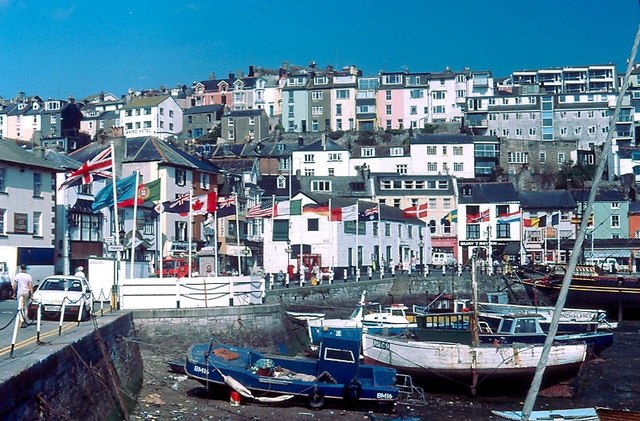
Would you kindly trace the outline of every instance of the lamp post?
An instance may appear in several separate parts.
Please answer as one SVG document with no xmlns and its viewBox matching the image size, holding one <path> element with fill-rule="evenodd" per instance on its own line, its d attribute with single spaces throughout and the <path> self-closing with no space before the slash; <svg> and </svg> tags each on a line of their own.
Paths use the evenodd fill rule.
<svg viewBox="0 0 640 421">
<path fill-rule="evenodd" d="M 291 278 L 289 271 L 290 261 L 290 257 L 292 250 L 290 243 L 290 241 L 287 241 L 287 246 L 285 249 L 286 255 L 287 253 L 286 262 L 285 285 L 287 289 L 291 280 L 290 278 Z"/>
<path fill-rule="evenodd" d="M 247 258 L 251 252 L 251 251 L 245 244 L 245 246 L 241 251 L 244 257 L 243 264 L 242 266 L 247 266 Z M 244 268 L 239 268 L 239 274 L 244 274 Z"/>
</svg>

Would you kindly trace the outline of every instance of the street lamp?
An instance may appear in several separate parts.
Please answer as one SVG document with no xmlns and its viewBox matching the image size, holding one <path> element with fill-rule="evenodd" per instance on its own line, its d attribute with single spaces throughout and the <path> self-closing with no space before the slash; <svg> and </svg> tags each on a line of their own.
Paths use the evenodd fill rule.
<svg viewBox="0 0 640 421">
<path fill-rule="evenodd" d="M 244 262 L 243 266 L 247 266 L 247 258 L 251 252 L 251 251 L 245 244 L 245 246 L 241 251 L 241 252 L 244 257 Z M 244 273 L 244 267 L 243 268 L 239 268 L 239 272 L 242 273 Z"/>
</svg>

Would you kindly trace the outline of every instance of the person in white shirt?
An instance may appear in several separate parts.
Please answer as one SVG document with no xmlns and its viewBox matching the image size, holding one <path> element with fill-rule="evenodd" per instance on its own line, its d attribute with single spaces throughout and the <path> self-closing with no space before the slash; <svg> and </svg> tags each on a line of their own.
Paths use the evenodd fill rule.
<svg viewBox="0 0 640 421">
<path fill-rule="evenodd" d="M 16 297 L 19 301 L 19 318 L 21 322 L 21 327 L 27 327 L 25 318 L 28 303 L 33 293 L 32 277 L 26 271 L 26 265 L 22 264 L 21 267 L 21 271 L 14 277 L 13 284 L 13 289 Z"/>
</svg>

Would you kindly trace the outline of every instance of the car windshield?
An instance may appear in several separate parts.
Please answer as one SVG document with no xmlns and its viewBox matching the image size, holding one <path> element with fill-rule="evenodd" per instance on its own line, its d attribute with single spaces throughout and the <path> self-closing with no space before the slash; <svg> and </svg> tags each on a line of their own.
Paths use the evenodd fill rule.
<svg viewBox="0 0 640 421">
<path fill-rule="evenodd" d="M 54 278 L 50 278 L 45 280 L 39 288 L 39 290 L 44 290 L 63 291 L 65 290 L 82 292 L 82 285 L 80 280 L 74 279 Z"/>
</svg>

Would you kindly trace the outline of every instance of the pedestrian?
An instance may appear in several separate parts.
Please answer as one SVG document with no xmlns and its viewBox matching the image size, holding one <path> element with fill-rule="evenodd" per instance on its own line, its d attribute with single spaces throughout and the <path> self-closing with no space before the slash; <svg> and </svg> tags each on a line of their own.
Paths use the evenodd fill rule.
<svg viewBox="0 0 640 421">
<path fill-rule="evenodd" d="M 20 272 L 15 275 L 13 282 L 13 289 L 15 296 L 19 301 L 19 318 L 21 322 L 21 328 L 27 327 L 25 317 L 28 303 L 33 294 L 32 276 L 26 273 L 27 267 L 22 263 Z"/>
<path fill-rule="evenodd" d="M 79 277 L 86 278 L 86 275 L 85 275 L 83 266 L 78 266 L 74 275 Z"/>
<path fill-rule="evenodd" d="M 322 280 L 320 274 L 320 269 L 319 265 L 315 262 L 312 269 L 312 279 L 315 278 L 315 285 L 321 284 L 322 282 Z"/>
</svg>

